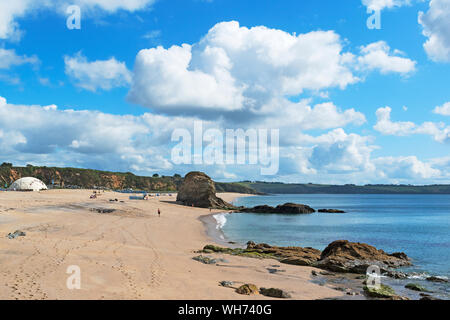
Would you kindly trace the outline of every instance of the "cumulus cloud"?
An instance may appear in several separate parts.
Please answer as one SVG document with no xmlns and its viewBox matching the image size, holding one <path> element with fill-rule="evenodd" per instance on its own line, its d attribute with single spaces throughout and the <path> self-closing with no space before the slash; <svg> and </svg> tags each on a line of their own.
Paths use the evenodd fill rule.
<svg viewBox="0 0 450 320">
<path fill-rule="evenodd" d="M 425 50 L 432 61 L 441 62 L 450 62 L 450 0 L 431 0 L 429 4 L 429 10 L 425 13 L 420 11 L 418 19 L 423 28 L 423 33 L 428 39 L 424 45 Z"/>
<path fill-rule="evenodd" d="M 149 173 L 153 170 L 167 170 L 171 168 L 172 164 L 167 156 L 170 152 L 168 145 L 173 130 L 193 121 L 189 118 L 165 117 L 147 113 L 140 116 L 122 115 L 122 116 L 93 111 L 58 110 L 57 106 L 21 105 L 8 104 L 5 98 L 0 97 L 0 145 L 2 152 L 2 157 L 6 157 L 12 161 L 29 162 L 37 161 L 44 164 L 55 165 L 72 165 L 91 168 L 100 168 L 108 170 L 119 170 Z"/>
<path fill-rule="evenodd" d="M 129 95 L 131 101 L 164 113 L 179 112 L 186 109 L 236 111 L 261 109 L 267 103 L 275 99 L 282 99 L 288 96 L 301 94 L 305 89 L 317 90 L 333 87 L 345 88 L 349 84 L 359 81 L 345 64 L 350 60 L 349 54 L 343 53 L 339 36 L 333 32 L 314 32 L 297 36 L 279 30 L 262 27 L 247 28 L 239 26 L 237 21 L 219 23 L 213 27 L 201 41 L 193 45 L 186 44 L 165 49 L 161 47 L 140 51 L 136 59 L 133 82 Z"/>
<path fill-rule="evenodd" d="M 407 74 L 414 71 L 415 69 L 416 62 L 407 58 L 400 56 L 401 52 L 397 50 L 395 52 L 391 52 L 391 48 L 383 41 L 379 41 L 360 48 L 361 52 L 361 56 L 358 57 L 358 63 L 362 69 L 371 70 L 379 70 L 382 74 L 393 73 Z"/>
<path fill-rule="evenodd" d="M 70 5 L 79 5 L 84 12 L 91 13 L 98 11 L 113 13 L 119 10 L 124 10 L 132 12 L 146 8 L 155 2 L 155 0 L 61 0 L 15 0 L 13 1 L 0 1 L 0 39 L 20 38 L 21 32 L 18 24 L 16 20 L 36 11 L 43 9 L 47 9 L 55 11 L 62 14 L 65 14 L 66 8 Z"/>
<path fill-rule="evenodd" d="M 39 59 L 35 56 L 27 57 L 29 56 L 23 55 L 21 56 L 16 54 L 15 50 L 11 49 L 6 49 L 0 48 L 0 69 L 8 69 L 14 66 L 17 66 L 25 64 L 31 64 L 33 65 L 39 63 Z"/>
<path fill-rule="evenodd" d="M 437 106 L 433 111 L 434 113 L 446 116 L 450 116 L 450 102 L 447 102 L 441 106 Z"/>
<path fill-rule="evenodd" d="M 402 6 L 411 4 L 411 0 L 362 0 L 363 5 L 365 5 L 368 9 L 375 10 L 382 10 L 386 8 L 388 9 L 396 7 L 400 7 Z"/>
<path fill-rule="evenodd" d="M 405 157 L 381 157 L 374 160 L 374 162 L 378 169 L 378 173 L 383 177 L 387 177 L 391 179 L 399 179 L 404 181 L 410 179 L 415 179 L 419 178 L 426 179 L 437 178 L 441 175 L 441 171 L 432 167 L 431 163 L 425 163 L 419 160 L 418 160 L 416 156 L 409 156 Z"/>
<path fill-rule="evenodd" d="M 444 123 L 426 122 L 419 125 L 412 122 L 396 122 L 391 120 L 391 113 L 392 109 L 389 107 L 383 107 L 385 108 L 380 108 L 376 111 L 377 121 L 376 126 L 375 124 L 374 129 L 383 134 L 387 135 L 406 136 L 416 134 L 423 134 L 432 136 L 436 141 L 443 143 L 450 142 L 450 126 L 446 126 Z"/>
<path fill-rule="evenodd" d="M 344 51 L 342 41 L 339 35 L 332 31 L 318 31 L 297 35 L 261 26 L 249 28 L 241 27 L 237 21 L 217 23 L 199 42 L 192 45 L 185 44 L 168 48 L 159 47 L 140 51 L 137 56 L 134 68 L 132 85 L 128 97 L 131 102 L 139 104 L 161 113 L 170 114 L 194 114 L 201 117 L 216 117 L 219 110 L 224 117 L 238 119 L 257 117 L 272 107 L 281 108 L 285 111 L 292 106 L 291 98 L 310 92 L 321 92 L 330 88 L 344 88 L 359 81 L 358 72 L 376 70 L 384 73 L 393 72 L 406 74 L 414 70 L 415 62 L 409 59 L 400 57 L 397 51 L 392 52 L 385 42 L 375 43 L 361 48 L 361 56 L 357 58 L 354 54 Z M 301 110 L 297 113 L 302 116 Z"/>
<path fill-rule="evenodd" d="M 72 57 L 66 56 L 64 57 L 65 67 L 65 73 L 74 81 L 77 86 L 87 90 L 94 91 L 99 90 L 97 89 L 109 90 L 116 87 L 127 86 L 131 80 L 131 74 L 124 62 L 117 61 L 114 57 L 107 60 L 98 60 L 90 62 L 80 53 L 79 53 Z"/>
</svg>

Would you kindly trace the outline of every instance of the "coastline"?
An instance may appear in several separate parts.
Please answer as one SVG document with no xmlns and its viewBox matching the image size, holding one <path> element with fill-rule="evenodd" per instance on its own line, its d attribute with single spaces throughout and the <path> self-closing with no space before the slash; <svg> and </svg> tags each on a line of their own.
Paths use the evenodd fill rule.
<svg viewBox="0 0 450 320">
<path fill-rule="evenodd" d="M 234 243 L 230 243 L 229 239 L 227 239 L 223 231 L 218 226 L 218 222 L 214 216 L 221 215 L 232 214 L 221 210 L 214 210 L 215 212 L 205 215 L 200 216 L 199 219 L 203 224 L 207 235 L 213 242 L 219 245 L 229 247 L 242 247 L 243 244 L 239 245 Z M 238 198 L 254 196 L 256 195 L 251 194 L 225 193 L 218 193 L 217 195 L 225 201 L 229 203 L 232 203 Z"/>
<path fill-rule="evenodd" d="M 261 295 L 246 296 L 237 294 L 234 289 L 219 286 L 219 281 L 231 281 L 236 285 L 252 283 L 260 287 L 271 287 L 283 289 L 290 293 L 293 299 L 301 300 L 328 299 L 343 296 L 342 292 L 333 289 L 326 285 L 313 284 L 311 272 L 315 268 L 281 265 L 278 261 L 217 254 L 212 256 L 223 261 L 214 265 L 206 265 L 193 259 L 204 246 L 212 242 L 200 217 L 209 215 L 209 210 L 182 206 L 175 203 L 176 195 L 153 198 L 147 201 L 131 201 L 126 194 L 104 192 L 96 199 L 89 199 L 92 190 L 50 190 L 44 192 L 28 193 L 0 192 L 0 214 L 7 219 L 0 226 L 0 260 L 2 264 L 0 275 L 0 299 L 34 300 L 39 299 L 84 299 L 88 300 L 107 299 L 117 300 L 126 299 L 190 299 L 237 300 L 272 299 Z M 66 285 L 68 266 L 79 265 L 81 272 L 81 290 L 69 290 Z M 22 229 L 27 235 L 14 239 L 7 239 L 6 234 Z M 230 202 L 239 195 L 228 194 L 223 197 Z M 107 213 L 99 213 L 97 208 L 107 208 L 114 211 Z M 157 214 L 157 209 L 161 209 L 161 218 Z M 213 214 L 221 212 L 217 209 Z"/>
</svg>

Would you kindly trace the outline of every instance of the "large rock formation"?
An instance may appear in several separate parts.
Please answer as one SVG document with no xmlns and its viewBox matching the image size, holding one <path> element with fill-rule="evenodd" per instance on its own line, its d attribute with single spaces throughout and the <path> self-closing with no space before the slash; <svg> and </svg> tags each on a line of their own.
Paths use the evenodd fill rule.
<svg viewBox="0 0 450 320">
<path fill-rule="evenodd" d="M 314 213 L 315 211 L 314 209 L 306 205 L 301 204 L 288 203 L 274 207 L 266 205 L 257 206 L 252 208 L 242 208 L 239 210 L 240 212 L 255 213 L 265 213 L 288 214 L 305 214 Z"/>
<path fill-rule="evenodd" d="M 339 240 L 331 243 L 322 253 L 320 259 L 315 266 L 337 272 L 365 273 L 368 267 L 372 265 L 376 265 L 379 266 L 381 271 L 386 271 L 403 266 L 411 265 L 410 259 L 403 253 L 397 253 L 389 254 L 385 252 L 367 244 L 350 242 L 346 240 Z"/>
<path fill-rule="evenodd" d="M 215 184 L 211 178 L 202 172 L 190 172 L 185 177 L 183 184 L 180 186 L 177 197 L 177 202 L 181 203 L 185 205 L 203 208 L 224 209 L 236 209 L 233 205 L 228 203 L 216 196 Z"/>
</svg>

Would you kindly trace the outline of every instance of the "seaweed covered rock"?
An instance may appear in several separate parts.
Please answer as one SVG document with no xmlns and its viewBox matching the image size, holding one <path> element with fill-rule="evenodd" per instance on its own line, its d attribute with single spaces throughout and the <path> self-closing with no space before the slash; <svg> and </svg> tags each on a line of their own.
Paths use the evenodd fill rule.
<svg viewBox="0 0 450 320">
<path fill-rule="evenodd" d="M 422 292 L 432 292 L 430 291 L 424 287 L 418 284 L 412 283 L 408 283 L 409 284 L 405 285 L 405 288 L 415 291 Z"/>
<path fill-rule="evenodd" d="M 346 240 L 339 240 L 331 243 L 322 253 L 319 262 L 315 265 L 318 267 L 337 272 L 365 273 L 368 267 L 372 265 L 377 265 L 381 271 L 389 271 L 394 268 L 411 265 L 409 258 L 403 253 L 389 254 L 385 252 L 367 244 L 350 242 Z"/>
<path fill-rule="evenodd" d="M 394 290 L 390 287 L 386 285 L 381 284 L 379 287 L 371 286 L 364 286 L 363 288 L 365 293 L 368 297 L 379 298 L 392 298 L 397 297 L 397 295 Z"/>
<path fill-rule="evenodd" d="M 201 172 L 190 172 L 185 177 L 183 184 L 180 186 L 177 197 L 177 202 L 181 203 L 185 205 L 203 208 L 226 209 L 235 209 L 235 207 L 216 196 L 216 191 L 214 182 L 209 176 Z"/>
<path fill-rule="evenodd" d="M 256 285 L 252 284 L 245 284 L 236 289 L 236 292 L 243 295 L 251 295 L 258 294 L 259 292 L 258 288 Z"/>
<path fill-rule="evenodd" d="M 289 203 L 288 203 L 274 207 L 266 205 L 256 206 L 252 208 L 242 208 L 239 210 L 240 212 L 255 213 L 290 214 L 307 214 L 314 213 L 316 210 L 306 205 L 301 204 Z"/>
</svg>

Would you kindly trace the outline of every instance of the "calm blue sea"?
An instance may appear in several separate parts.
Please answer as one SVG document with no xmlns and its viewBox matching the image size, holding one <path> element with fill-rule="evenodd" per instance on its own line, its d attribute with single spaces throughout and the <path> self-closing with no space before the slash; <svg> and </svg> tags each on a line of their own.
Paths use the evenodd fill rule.
<svg viewBox="0 0 450 320">
<path fill-rule="evenodd" d="M 306 204 L 316 209 L 329 208 L 346 210 L 347 214 L 333 214 L 317 213 L 309 215 L 248 214 L 228 214 L 220 217 L 221 226 L 227 240 L 244 244 L 249 240 L 283 246 L 291 245 L 323 249 L 331 242 L 340 239 L 367 243 L 389 252 L 403 251 L 413 259 L 414 266 L 404 271 L 428 275 L 450 276 L 450 195 L 300 195 L 289 195 L 257 196 L 236 199 L 235 204 L 249 207 L 265 204 L 273 206 L 290 202 Z"/>
</svg>

